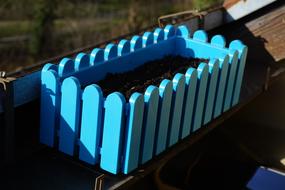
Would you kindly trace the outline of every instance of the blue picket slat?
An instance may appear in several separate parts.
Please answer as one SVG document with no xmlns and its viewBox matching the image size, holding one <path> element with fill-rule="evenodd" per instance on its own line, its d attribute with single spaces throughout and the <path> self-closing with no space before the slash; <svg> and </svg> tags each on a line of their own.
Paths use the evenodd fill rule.
<svg viewBox="0 0 285 190">
<path fill-rule="evenodd" d="M 161 82 L 161 83 L 159 87 L 159 94 L 160 98 L 159 102 L 158 119 L 158 123 L 156 133 L 155 151 L 155 155 L 157 155 L 162 152 L 166 148 L 167 138 L 169 123 L 169 118 L 171 109 L 171 105 L 173 90 L 173 86 L 172 81 L 165 79 Z"/>
<path fill-rule="evenodd" d="M 73 77 L 69 77 L 63 81 L 61 89 L 62 93 L 61 103 L 60 116 L 59 142 L 59 150 L 69 155 L 73 155 L 74 153 L 75 147 L 77 143 L 79 131 L 80 112 L 81 112 L 80 108 L 81 92 L 80 85 L 79 81 L 75 78 Z"/>
<path fill-rule="evenodd" d="M 59 85 L 59 79 L 56 72 L 52 70 L 43 69 L 42 73 L 41 74 L 41 118 L 40 123 L 41 121 L 40 128 L 40 142 L 49 146 L 53 147 L 55 142 L 56 134 L 56 118 L 58 117 L 57 110 L 58 110 L 59 88 L 58 83 Z M 46 68 L 51 65 L 45 65 Z"/>
<path fill-rule="evenodd" d="M 183 121 L 181 133 L 181 138 L 184 138 L 190 134 L 191 126 L 194 115 L 195 117 L 194 112 L 195 98 L 197 86 L 197 76 L 198 78 L 197 70 L 193 68 L 189 68 L 186 73 L 185 76 L 186 80 L 186 86 L 184 106 L 184 110 L 183 117 L 182 121 Z"/>
<path fill-rule="evenodd" d="M 208 81 L 207 92 L 205 105 L 204 112 L 205 112 L 204 115 L 203 123 L 204 125 L 211 121 L 213 112 L 214 102 L 216 94 L 217 84 L 218 79 L 219 75 L 219 63 L 217 59 L 211 59 L 208 64 L 209 66 L 209 71 L 210 77 L 209 75 Z"/>
<path fill-rule="evenodd" d="M 208 66 L 206 63 L 202 63 L 197 67 L 198 75 L 197 88 L 195 100 L 195 110 L 194 112 L 195 116 L 193 119 L 193 125 L 191 131 L 193 131 L 193 132 L 200 128 L 202 124 L 202 120 L 203 116 L 204 106 L 206 94 L 207 85 L 209 72 Z"/>
<path fill-rule="evenodd" d="M 219 116 L 222 112 L 222 108 L 223 104 L 225 88 L 227 82 L 228 68 L 229 57 L 230 56 L 226 55 L 223 57 L 219 58 L 219 72 L 220 72 L 218 80 L 216 96 L 214 107 L 213 119 Z"/>
<path fill-rule="evenodd" d="M 239 51 L 239 64 L 237 74 L 236 81 L 234 89 L 234 93 L 232 102 L 232 106 L 236 105 L 238 103 L 240 94 L 241 87 L 243 76 L 245 65 L 248 48 L 242 42 L 238 40 L 235 40 L 231 42 L 229 48 L 231 49 L 235 49 Z"/>
<path fill-rule="evenodd" d="M 127 123 L 126 127 L 126 140 L 124 154 L 123 173 L 127 174 L 128 173 L 138 167 L 140 150 L 141 136 L 143 120 L 144 106 L 144 97 L 142 94 L 138 93 L 133 93 L 129 100 L 129 114 Z"/>
<path fill-rule="evenodd" d="M 91 164 L 98 163 L 99 159 L 99 148 L 101 140 L 102 134 L 102 115 L 103 105 L 104 101 L 102 92 L 99 86 L 94 84 L 86 87 L 82 95 L 82 109 L 80 137 L 79 152 L 79 159 Z"/>
<path fill-rule="evenodd" d="M 231 102 L 233 95 L 234 84 L 236 79 L 237 68 L 238 62 L 238 51 L 234 50 L 230 50 L 230 54 L 229 52 L 230 58 L 229 65 L 227 82 L 225 94 L 225 98 L 223 108 L 223 112 L 228 111 L 231 106 Z"/>
<path fill-rule="evenodd" d="M 174 144 L 178 141 L 180 132 L 181 120 L 183 104 L 185 88 L 185 77 L 183 74 L 177 73 L 174 77 L 173 82 L 173 90 L 174 92 L 172 100 L 172 108 L 171 110 L 172 112 L 170 116 L 170 128 L 169 133 L 170 131 L 168 142 L 168 146 L 172 146 Z"/>
<path fill-rule="evenodd" d="M 141 155 L 141 163 L 144 163 L 151 159 L 153 155 L 154 145 L 154 141 L 156 128 L 157 116 L 158 109 L 159 95 L 159 91 L 157 87 L 150 85 L 146 90 L 145 95 L 144 93 L 145 109 L 143 129 Z"/>
<path fill-rule="evenodd" d="M 116 174 L 120 171 L 121 167 L 122 159 L 122 149 L 123 137 L 125 117 L 125 109 L 126 103 L 125 99 L 121 93 L 115 92 L 107 96 L 104 107 L 105 107 L 103 134 L 101 153 L 100 167 L 105 170 L 111 173 Z"/>
</svg>

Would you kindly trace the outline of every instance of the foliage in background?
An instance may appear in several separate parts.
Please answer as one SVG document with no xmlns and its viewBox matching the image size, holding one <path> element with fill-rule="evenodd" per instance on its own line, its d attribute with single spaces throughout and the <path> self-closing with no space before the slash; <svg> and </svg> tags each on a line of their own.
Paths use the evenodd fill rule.
<svg viewBox="0 0 285 190">
<path fill-rule="evenodd" d="M 193 8 L 199 10 L 206 8 L 208 8 L 214 5 L 222 3 L 225 0 L 193 0 Z"/>
<path fill-rule="evenodd" d="M 34 55 L 36 56 L 43 53 L 45 51 L 49 51 L 49 48 L 52 47 L 52 37 L 54 26 L 55 15 L 54 13 L 56 9 L 56 4 L 57 4 L 56 0 L 38 0 L 34 5 L 34 13 L 33 28 L 30 43 L 30 52 Z"/>
<path fill-rule="evenodd" d="M 104 41 L 116 36 L 135 31 L 140 29 L 157 23 L 157 18 L 162 15 L 192 9 L 203 9 L 223 0 L 125 0 L 0 0 L 0 59 L 4 61 L 0 62 L 0 67 L 4 67 L 8 70 L 14 70 L 32 64 L 37 61 L 52 57 L 67 51 Z"/>
</svg>

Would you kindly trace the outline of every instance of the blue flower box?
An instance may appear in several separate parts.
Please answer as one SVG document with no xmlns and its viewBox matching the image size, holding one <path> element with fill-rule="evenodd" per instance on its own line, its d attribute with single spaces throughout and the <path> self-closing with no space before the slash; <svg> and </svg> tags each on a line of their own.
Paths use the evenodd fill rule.
<svg viewBox="0 0 285 190">
<path fill-rule="evenodd" d="M 190 39 L 190 33 L 186 26 L 175 27 L 168 24 L 165 28 L 158 28 L 153 32 L 146 32 L 141 36 L 133 36 L 131 40 L 122 40 L 117 44 L 109 44 L 103 49 L 96 48 L 89 54 L 79 53 L 74 60 L 67 58 L 63 58 L 58 65 L 47 64 L 43 67 L 41 75 L 41 117 L 40 140 L 43 144 L 53 147 L 57 147 L 60 151 L 73 156 L 79 156 L 79 159 L 93 165 L 99 163 L 102 169 L 114 174 L 121 173 L 127 174 L 165 150 L 223 113 L 238 103 L 247 51 L 247 47 L 238 40 L 232 41 L 227 49 L 225 39 L 220 35 L 216 35 L 208 42 L 207 34 L 201 30 L 195 32 Z M 172 81 L 164 79 L 158 87 L 152 85 L 147 88 L 144 94 L 134 92 L 128 100 L 119 92 L 114 92 L 105 97 L 102 92 L 100 86 L 94 84 L 103 79 L 107 73 L 120 73 L 129 71 L 147 62 L 165 57 L 167 55 L 177 55 L 188 57 L 208 59 L 208 63 L 200 63 L 197 69 L 189 68 L 186 73 L 177 73 Z"/>
</svg>

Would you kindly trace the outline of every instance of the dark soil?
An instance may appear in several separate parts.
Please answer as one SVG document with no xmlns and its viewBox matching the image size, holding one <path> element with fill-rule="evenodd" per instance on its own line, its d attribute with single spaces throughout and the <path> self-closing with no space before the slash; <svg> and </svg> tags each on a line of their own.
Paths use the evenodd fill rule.
<svg viewBox="0 0 285 190">
<path fill-rule="evenodd" d="M 97 82 L 97 84 L 101 87 L 103 92 L 105 96 L 115 91 L 123 93 L 128 100 L 132 93 L 137 92 L 143 93 L 149 85 L 159 86 L 159 85 L 163 79 L 167 79 L 172 80 L 176 73 L 180 73 L 184 74 L 189 67 L 197 68 L 200 62 L 208 62 L 208 60 L 204 59 L 191 58 L 187 58 L 180 56 L 165 56 L 164 58 L 148 62 L 142 65 L 131 71 L 123 73 L 113 74 L 107 74 L 104 80 Z"/>
</svg>

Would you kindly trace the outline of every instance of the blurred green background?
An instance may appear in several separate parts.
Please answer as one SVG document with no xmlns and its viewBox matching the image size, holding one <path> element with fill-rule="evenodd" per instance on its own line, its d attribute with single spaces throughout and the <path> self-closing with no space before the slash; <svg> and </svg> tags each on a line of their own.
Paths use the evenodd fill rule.
<svg viewBox="0 0 285 190">
<path fill-rule="evenodd" d="M 163 0 L 159 1 L 155 0 L 62 0 L 0 0 L 0 71 L 12 72 L 21 70 L 22 68 L 50 57 L 98 42 L 104 41 L 116 36 L 135 31 L 148 26 L 155 24 L 159 16 L 180 11 L 195 9 L 203 9 L 222 2 L 222 0 Z"/>
</svg>

